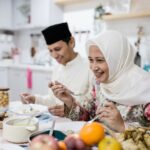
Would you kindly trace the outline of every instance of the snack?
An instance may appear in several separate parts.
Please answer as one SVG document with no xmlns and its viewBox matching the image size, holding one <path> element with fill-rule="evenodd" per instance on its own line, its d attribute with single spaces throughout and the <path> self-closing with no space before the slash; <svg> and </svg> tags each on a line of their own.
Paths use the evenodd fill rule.
<svg viewBox="0 0 150 150">
<path fill-rule="evenodd" d="M 136 127 L 132 128 L 131 128 L 120 134 L 117 139 L 121 142 L 124 150 L 149 150 L 150 148 L 150 133 L 149 135 L 150 128 L 142 127 L 134 128 Z"/>
<path fill-rule="evenodd" d="M 6 116 L 6 110 L 8 106 L 9 102 L 9 97 L 8 90 L 10 89 L 6 88 L 0 88 L 0 121 L 3 121 Z"/>
</svg>

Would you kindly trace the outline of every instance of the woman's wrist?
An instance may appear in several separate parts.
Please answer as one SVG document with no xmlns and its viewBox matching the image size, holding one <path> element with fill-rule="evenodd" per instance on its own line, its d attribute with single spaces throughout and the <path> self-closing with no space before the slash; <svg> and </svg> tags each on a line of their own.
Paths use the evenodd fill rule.
<svg viewBox="0 0 150 150">
<path fill-rule="evenodd" d="M 65 102 L 66 106 L 70 109 L 71 109 L 74 103 L 75 99 L 72 97 L 67 101 Z"/>
</svg>

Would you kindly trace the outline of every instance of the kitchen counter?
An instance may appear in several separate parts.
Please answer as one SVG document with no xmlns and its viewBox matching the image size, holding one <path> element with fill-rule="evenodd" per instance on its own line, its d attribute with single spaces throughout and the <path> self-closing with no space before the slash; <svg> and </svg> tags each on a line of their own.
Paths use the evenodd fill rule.
<svg viewBox="0 0 150 150">
<path fill-rule="evenodd" d="M 14 63 L 11 61 L 0 61 L 0 67 L 8 68 L 25 69 L 30 68 L 31 70 L 44 71 L 49 72 L 53 70 L 53 66 L 48 66 L 40 65 L 28 64 Z"/>
</svg>

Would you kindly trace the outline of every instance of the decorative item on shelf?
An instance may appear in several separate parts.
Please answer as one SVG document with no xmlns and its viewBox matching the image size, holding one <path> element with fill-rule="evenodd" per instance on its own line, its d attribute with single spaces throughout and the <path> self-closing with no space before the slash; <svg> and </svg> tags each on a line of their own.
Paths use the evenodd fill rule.
<svg viewBox="0 0 150 150">
<path fill-rule="evenodd" d="M 28 89 L 32 89 L 32 72 L 31 68 L 28 67 L 27 70 L 27 87 Z"/>
<path fill-rule="evenodd" d="M 97 33 L 101 32 L 104 28 L 105 24 L 104 26 L 104 21 L 100 18 L 102 18 L 102 16 L 106 14 L 106 12 L 103 6 L 100 4 L 99 6 L 95 8 L 94 17 L 94 32 Z"/>
<path fill-rule="evenodd" d="M 15 63 L 19 63 L 20 61 L 20 52 L 19 48 L 11 48 L 12 57 L 14 62 Z"/>
<path fill-rule="evenodd" d="M 30 0 L 23 0 L 20 6 L 18 6 L 18 9 L 20 13 L 21 13 L 24 18 L 24 23 L 28 23 L 28 25 L 31 21 L 31 20 L 30 11 L 31 13 L 30 6 Z"/>
<path fill-rule="evenodd" d="M 138 28 L 137 37 L 137 42 L 136 40 L 135 45 L 137 48 L 137 52 L 135 58 L 134 62 L 135 60 L 135 64 L 138 64 L 136 65 L 141 66 L 141 56 L 139 52 L 140 50 L 141 39 L 144 34 L 143 30 L 143 26 L 139 26 Z"/>
<path fill-rule="evenodd" d="M 78 38 L 78 42 L 79 40 L 81 43 L 82 36 L 85 35 L 86 37 L 85 36 L 86 39 L 84 40 L 87 40 L 89 36 L 90 32 L 90 30 L 79 30 L 77 31 L 78 30 L 74 31 L 74 33 L 75 37 L 77 34 Z"/>
<path fill-rule="evenodd" d="M 99 6 L 95 8 L 94 13 L 94 19 L 100 19 L 102 16 L 103 15 L 105 14 L 105 10 L 102 5 L 99 5 Z"/>
</svg>

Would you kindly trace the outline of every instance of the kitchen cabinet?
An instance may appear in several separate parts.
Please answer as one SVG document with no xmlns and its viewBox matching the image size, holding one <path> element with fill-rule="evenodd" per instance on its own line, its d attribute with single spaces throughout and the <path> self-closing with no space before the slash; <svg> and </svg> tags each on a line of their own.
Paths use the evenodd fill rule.
<svg viewBox="0 0 150 150">
<path fill-rule="evenodd" d="M 0 88 L 4 87 L 8 87 L 8 68 L 4 67 L 0 67 Z"/>
<path fill-rule="evenodd" d="M 12 101 L 16 100 L 20 100 L 20 98 L 19 94 L 26 92 L 32 94 L 38 94 L 43 95 L 48 93 L 48 84 L 51 80 L 51 70 L 48 70 L 48 67 L 46 70 L 34 69 L 30 68 L 31 72 L 31 77 L 32 87 L 30 88 L 28 88 L 27 83 L 27 67 L 22 67 L 24 68 L 18 67 L 10 67 L 8 71 L 8 81 L 9 85 L 8 85 L 10 89 L 10 100 Z"/>
<path fill-rule="evenodd" d="M 52 24 L 58 23 L 63 21 L 63 10 L 61 6 L 57 6 L 54 2 L 53 0 L 21 0 L 23 1 L 17 0 L 13 0 L 15 1 L 14 6 L 14 17 L 15 15 L 14 25 L 16 30 L 20 29 L 33 28 L 39 28 L 48 26 Z"/>
<path fill-rule="evenodd" d="M 20 100 L 20 98 L 19 94 L 23 92 L 27 92 L 26 81 L 26 70 L 25 70 L 18 68 L 9 68 L 8 73 L 8 80 L 10 91 L 10 100 L 12 101 L 16 100 Z"/>
<path fill-rule="evenodd" d="M 32 79 L 33 77 L 33 82 L 32 93 L 37 94 L 41 94 L 43 95 L 48 94 L 48 84 L 50 83 L 51 79 L 51 71 L 43 71 L 45 72 L 41 71 L 36 71 L 36 69 L 33 73 Z"/>
<path fill-rule="evenodd" d="M 0 29 L 2 29 L 7 30 L 12 29 L 12 0 L 0 0 Z"/>
</svg>

